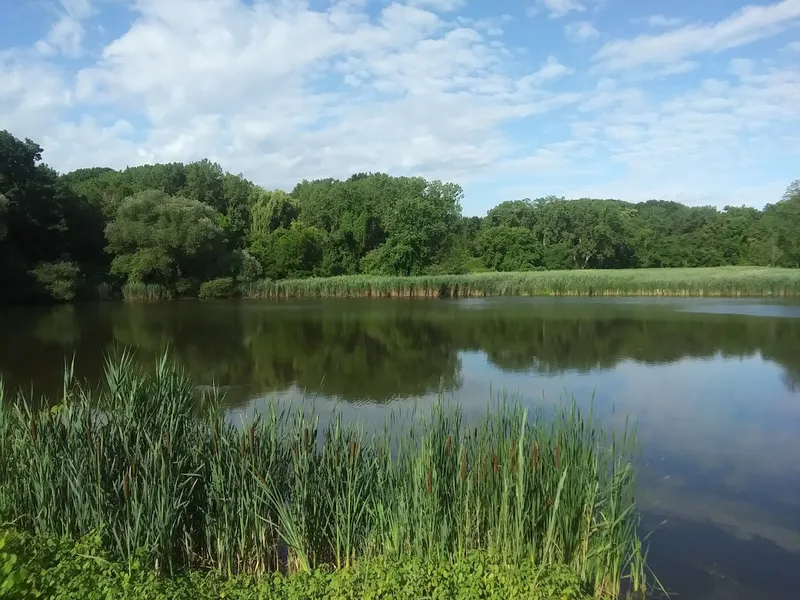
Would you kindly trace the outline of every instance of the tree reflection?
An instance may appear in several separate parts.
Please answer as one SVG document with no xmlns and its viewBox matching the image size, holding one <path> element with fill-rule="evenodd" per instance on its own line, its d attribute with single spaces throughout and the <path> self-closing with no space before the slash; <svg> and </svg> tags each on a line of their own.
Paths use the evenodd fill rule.
<svg viewBox="0 0 800 600">
<path fill-rule="evenodd" d="M 168 346 L 199 384 L 219 383 L 247 388 L 231 402 L 243 402 L 254 395 L 299 388 L 308 394 L 378 402 L 457 389 L 461 382 L 461 351 L 483 352 L 490 363 L 505 372 L 529 372 L 548 375 L 613 368 L 626 359 L 648 364 L 663 364 L 687 358 L 742 357 L 758 354 L 784 367 L 786 387 L 796 389 L 800 380 L 800 354 L 796 350 L 800 332 L 800 320 L 673 311 L 644 303 L 622 307 L 611 304 L 573 303 L 463 303 L 456 302 L 331 300 L 277 303 L 184 301 L 160 304 L 116 304 L 48 309 L 9 320 L 10 337 L 0 353 L 0 371 L 17 384 L 35 382 L 43 393 L 58 393 L 64 356 L 78 350 L 78 375 L 98 382 L 102 378 L 102 354 L 117 346 L 132 347 L 143 365 L 149 365 Z"/>
</svg>

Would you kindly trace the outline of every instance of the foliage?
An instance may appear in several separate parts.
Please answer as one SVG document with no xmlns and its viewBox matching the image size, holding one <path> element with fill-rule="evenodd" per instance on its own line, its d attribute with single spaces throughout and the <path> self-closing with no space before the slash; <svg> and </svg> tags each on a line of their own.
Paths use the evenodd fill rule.
<svg viewBox="0 0 800 600">
<path fill-rule="evenodd" d="M 531 600 L 586 600 L 590 597 L 574 573 L 563 567 L 539 568 L 528 560 L 516 565 L 505 564 L 485 553 L 472 553 L 459 560 L 423 561 L 419 559 L 400 561 L 383 557 L 364 561 L 347 570 L 318 569 L 314 571 L 262 577 L 242 576 L 223 578 L 213 572 L 196 570 L 181 573 L 171 577 L 159 577 L 136 560 L 126 564 L 113 561 L 104 549 L 100 535 L 90 534 L 77 541 L 27 535 L 7 530 L 0 539 L 0 565 L 11 565 L 5 580 L 0 579 L 0 595 L 11 600 L 25 600 L 41 597 L 57 599 L 82 598 L 89 600 L 199 600 L 268 598 L 272 600 L 299 600 L 414 599 L 424 597 L 447 600 L 527 598 Z"/>
<path fill-rule="evenodd" d="M 503 225 L 485 229 L 480 238 L 480 246 L 484 264 L 491 269 L 497 271 L 523 271 L 530 270 L 539 262 L 539 250 L 536 239 L 531 231 L 524 227 Z"/>
<path fill-rule="evenodd" d="M 308 277 L 315 274 L 322 260 L 324 235 L 321 231 L 314 227 L 305 225 L 301 222 L 295 221 L 286 229 L 281 227 L 256 240 L 251 247 L 251 252 L 262 267 L 264 275 L 271 279 L 282 279 L 288 277 Z"/>
<path fill-rule="evenodd" d="M 66 301 L 74 299 L 81 279 L 80 269 L 76 263 L 68 261 L 60 261 L 52 263 L 40 263 L 31 273 L 36 281 L 45 291 L 53 299 Z"/>
<path fill-rule="evenodd" d="M 155 284 L 179 291 L 193 280 L 199 280 L 219 273 L 221 262 L 227 259 L 225 234 L 220 224 L 220 216 L 213 208 L 196 200 L 168 195 L 159 191 L 152 190 L 136 194 L 127 199 L 119 208 L 114 219 L 107 226 L 108 249 L 115 257 L 111 266 L 112 273 L 126 277 L 128 282 Z"/>
<path fill-rule="evenodd" d="M 227 277 L 219 278 L 202 283 L 199 290 L 199 298 L 204 299 L 219 299 L 230 298 L 235 295 L 235 284 L 233 278 Z"/>
<path fill-rule="evenodd" d="M 459 409 L 441 405 L 405 421 L 391 419 L 400 426 L 366 437 L 359 426 L 345 423 L 339 415 L 322 427 L 314 414 L 270 412 L 238 428 L 219 411 L 219 395 L 204 395 L 198 414 L 193 383 L 164 355 L 151 376 L 138 370 L 127 353 L 106 365 L 106 386 L 97 392 L 74 385 L 68 368 L 60 404 L 39 410 L 23 395 L 10 404 L 0 396 L 0 491 L 5 499 L 0 521 L 13 521 L 18 529 L 41 536 L 76 539 L 99 530 L 107 555 L 128 564 L 137 561 L 162 573 L 176 573 L 188 567 L 210 568 L 225 576 L 238 573 L 305 572 L 328 568 L 349 570 L 366 560 L 431 565 L 469 561 L 473 553 L 485 553 L 502 564 L 570 567 L 588 589 L 614 597 L 625 578 L 637 590 L 645 586 L 642 548 L 637 535 L 638 519 L 633 502 L 634 475 L 631 462 L 636 440 L 631 429 L 610 437 L 589 417 L 571 406 L 548 418 L 505 403 L 494 405 L 478 423 L 464 424 Z"/>
<path fill-rule="evenodd" d="M 462 189 L 456 184 L 375 173 L 357 173 L 345 180 L 327 179 L 299 182 L 291 192 L 266 190 L 208 160 L 136 166 L 119 171 L 103 167 L 80 169 L 60 176 L 41 162 L 43 149 L 31 140 L 19 140 L 4 130 L 0 140 L 0 300 L 19 302 L 70 297 L 69 285 L 43 289 L 33 273 L 39 264 L 75 263 L 91 285 L 74 289 L 75 295 L 104 283 L 117 294 L 121 286 L 162 285 L 172 297 L 197 295 L 201 281 L 227 276 L 248 284 L 263 276 L 271 280 L 352 275 L 387 276 L 455 275 L 482 269 L 505 272 L 515 271 L 709 267 L 745 265 L 798 268 L 800 263 L 800 183 L 791 183 L 782 199 L 763 208 L 692 206 L 661 200 L 633 203 L 612 199 L 546 197 L 505 201 L 490 209 L 485 218 L 461 216 Z"/>
<path fill-rule="evenodd" d="M 633 295 L 650 296 L 800 296 L 800 270 L 754 267 L 722 267 L 690 269 L 583 270 L 497 273 L 490 272 L 459 275 L 437 275 L 413 277 L 350 276 L 258 282 L 244 287 L 244 295 L 251 298 L 277 298 L 330 296 L 343 297 L 478 297 L 512 295 L 525 296 L 549 295 L 554 296 Z"/>
</svg>

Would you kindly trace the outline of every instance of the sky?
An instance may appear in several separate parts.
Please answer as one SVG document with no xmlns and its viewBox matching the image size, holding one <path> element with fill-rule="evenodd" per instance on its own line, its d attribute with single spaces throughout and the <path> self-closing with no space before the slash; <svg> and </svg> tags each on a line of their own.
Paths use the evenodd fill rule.
<svg viewBox="0 0 800 600">
<path fill-rule="evenodd" d="M 464 189 L 463 214 L 479 215 L 503 200 L 549 196 L 617 198 L 634 202 L 658 197 L 694 205 L 748 205 L 761 207 L 778 199 L 800 170 L 800 0 L 392 0 L 0 0 L 0 128 L 41 144 L 46 162 L 61 172 L 88 166 L 124 167 L 153 162 L 190 161 L 207 157 L 267 188 L 291 189 L 297 181 L 375 171 L 460 182 Z"/>
</svg>

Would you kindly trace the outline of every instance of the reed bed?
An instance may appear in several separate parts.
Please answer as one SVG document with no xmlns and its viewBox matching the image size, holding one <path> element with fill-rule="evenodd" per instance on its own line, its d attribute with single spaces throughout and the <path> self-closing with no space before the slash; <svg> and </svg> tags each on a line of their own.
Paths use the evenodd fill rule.
<svg viewBox="0 0 800 600">
<path fill-rule="evenodd" d="M 167 288 L 159 284 L 153 284 L 137 283 L 126 283 L 122 288 L 122 296 L 125 301 L 134 301 L 151 302 L 165 300 L 169 300 L 173 298 L 171 291 Z"/>
<path fill-rule="evenodd" d="M 721 297 L 758 296 L 787 297 L 800 295 L 800 270 L 762 267 L 720 267 L 712 268 L 598 270 L 543 271 L 407 277 L 376 277 L 363 275 L 256 282 L 245 286 L 242 292 L 243 297 L 263 299 L 305 297 L 392 297 L 425 298 L 510 296 L 712 296 Z"/>
<path fill-rule="evenodd" d="M 46 409 L 25 394 L 10 399 L 0 383 L 0 521 L 35 535 L 79 537 L 100 531 L 106 551 L 121 561 L 142 560 L 164 573 L 191 567 L 212 568 L 224 576 L 348 568 L 373 560 L 457 562 L 482 551 L 505 564 L 567 565 L 598 598 L 616 598 L 622 589 L 644 591 L 646 569 L 633 496 L 635 433 L 629 426 L 619 435 L 605 433 L 592 417 L 571 406 L 546 417 L 511 403 L 496 401 L 479 420 L 467 422 L 458 408 L 442 404 L 404 420 L 393 414 L 379 433 L 366 435 L 362 427 L 336 416 L 325 424 L 300 409 L 272 410 L 248 423 L 232 423 L 220 408 L 220 393 L 204 393 L 200 399 L 182 369 L 164 356 L 151 374 L 138 369 L 128 353 L 106 361 L 106 383 L 95 391 L 76 384 L 67 368 L 60 402 Z"/>
</svg>

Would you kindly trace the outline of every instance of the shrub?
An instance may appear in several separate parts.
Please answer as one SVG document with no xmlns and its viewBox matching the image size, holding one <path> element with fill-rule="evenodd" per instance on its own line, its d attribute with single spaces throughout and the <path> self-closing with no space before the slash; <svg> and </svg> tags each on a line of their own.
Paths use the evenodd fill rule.
<svg viewBox="0 0 800 600">
<path fill-rule="evenodd" d="M 211 571 L 189 570 L 172 577 L 160 577 L 136 560 L 126 564 L 112 561 L 103 549 L 100 535 L 95 533 L 76 541 L 6 532 L 0 539 L 0 597 L 16 600 L 39 598 L 97 600 L 209 600 L 223 598 L 231 600 L 252 600 L 256 598 L 275 600 L 353 600 L 363 598 L 378 600 L 414 600 L 425 597 L 438 600 L 499 599 L 525 598 L 531 600 L 588 600 L 589 596 L 574 573 L 563 567 L 539 568 L 529 561 L 516 565 L 507 565 L 484 552 L 476 552 L 455 561 L 414 559 L 404 560 L 382 558 L 360 562 L 353 568 L 335 571 L 323 568 L 286 575 L 221 577 Z"/>
<path fill-rule="evenodd" d="M 233 279 L 229 277 L 224 277 L 207 281 L 201 284 L 199 291 L 199 298 L 204 299 L 221 299 L 233 297 L 235 293 L 235 285 Z"/>
<path fill-rule="evenodd" d="M 76 263 L 68 261 L 60 261 L 56 262 L 43 262 L 30 272 L 41 288 L 53 299 L 68 301 L 74 299 L 81 279 L 80 269 Z"/>
</svg>

